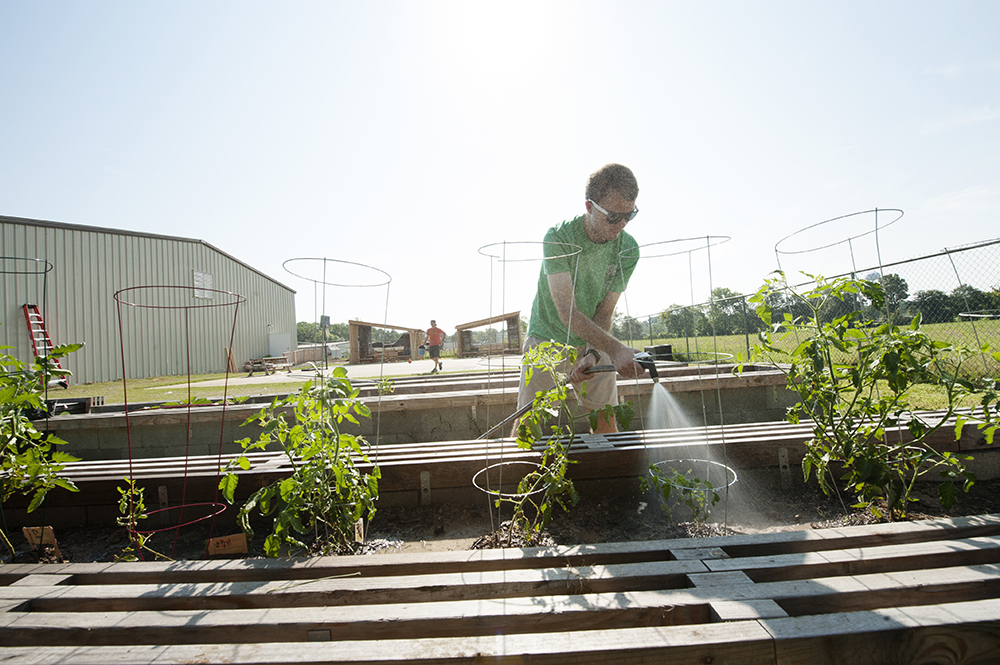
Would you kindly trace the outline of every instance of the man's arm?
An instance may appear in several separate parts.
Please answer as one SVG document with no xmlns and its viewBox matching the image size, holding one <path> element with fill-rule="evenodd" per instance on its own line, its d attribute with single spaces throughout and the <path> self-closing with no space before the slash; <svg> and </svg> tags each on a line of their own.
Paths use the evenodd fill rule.
<svg viewBox="0 0 1000 665">
<path fill-rule="evenodd" d="M 593 318 L 594 322 L 605 331 L 610 331 L 612 327 L 614 311 L 618 300 L 621 294 L 613 291 L 609 291 L 598 305 Z"/>
<path fill-rule="evenodd" d="M 557 273 L 548 275 L 548 281 L 553 300 L 561 320 L 570 328 L 571 332 L 583 339 L 592 347 L 606 354 L 620 375 L 626 378 L 632 378 L 644 372 L 634 361 L 635 351 L 614 338 L 610 333 L 613 312 L 620 294 L 610 291 L 599 304 L 593 319 L 589 318 L 573 304 L 573 291 L 570 273 Z M 595 362 L 588 362 L 587 367 L 593 366 Z M 591 361 L 593 356 L 587 356 Z"/>
</svg>

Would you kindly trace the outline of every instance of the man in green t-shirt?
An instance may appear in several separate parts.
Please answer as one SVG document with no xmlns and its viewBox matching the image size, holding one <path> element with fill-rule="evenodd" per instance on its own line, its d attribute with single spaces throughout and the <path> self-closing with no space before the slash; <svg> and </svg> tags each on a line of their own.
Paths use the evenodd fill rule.
<svg viewBox="0 0 1000 665">
<path fill-rule="evenodd" d="M 578 347 L 578 359 L 574 366 L 564 368 L 575 386 L 587 380 L 586 396 L 579 401 L 586 412 L 617 402 L 616 372 L 586 373 L 603 358 L 624 378 L 634 378 L 645 371 L 634 362 L 635 350 L 615 339 L 610 333 L 616 303 L 627 285 L 639 257 L 637 242 L 623 229 L 638 212 L 635 203 L 638 193 L 637 181 L 630 169 L 619 164 L 608 164 L 589 176 L 585 192 L 585 213 L 580 216 L 552 227 L 545 236 L 543 261 L 524 347 L 525 352 L 539 343 L 551 340 Z M 518 403 L 519 409 L 533 400 L 536 393 L 555 385 L 552 377 L 541 371 L 533 371 L 530 383 L 526 381 L 527 368 L 522 367 Z M 616 432 L 616 423 L 602 418 L 594 432 Z"/>
</svg>

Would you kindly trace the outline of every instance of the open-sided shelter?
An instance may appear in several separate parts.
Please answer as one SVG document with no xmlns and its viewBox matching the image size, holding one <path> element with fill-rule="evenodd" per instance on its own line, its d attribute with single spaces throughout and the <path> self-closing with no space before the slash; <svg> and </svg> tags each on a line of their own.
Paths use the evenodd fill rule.
<svg viewBox="0 0 1000 665">
<path fill-rule="evenodd" d="M 406 358 L 414 359 L 418 357 L 418 348 L 424 337 L 424 329 L 352 320 L 348 322 L 349 328 L 350 355 L 349 362 L 355 364 L 370 362 L 386 362 Z M 371 335 L 372 328 L 402 331 L 400 339 L 394 344 L 380 346 L 372 342 Z"/>
<path fill-rule="evenodd" d="M 507 352 L 516 353 L 520 352 L 522 345 L 520 323 L 520 311 L 495 316 L 484 319 L 463 324 L 456 326 L 458 341 L 457 356 L 462 357 L 487 354 L 487 351 L 494 353 L 502 353 Z M 473 343 L 472 330 L 496 323 L 505 323 L 507 330 L 507 342 L 502 345 L 491 344 L 477 347 Z"/>
</svg>

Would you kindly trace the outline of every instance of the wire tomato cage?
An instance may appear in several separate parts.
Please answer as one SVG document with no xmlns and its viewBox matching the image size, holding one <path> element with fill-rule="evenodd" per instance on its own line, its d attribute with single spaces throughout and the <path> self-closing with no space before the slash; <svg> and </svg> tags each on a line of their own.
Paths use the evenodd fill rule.
<svg viewBox="0 0 1000 665">
<path fill-rule="evenodd" d="M 342 296 L 345 292 L 339 289 L 353 290 L 385 287 L 385 302 L 382 312 L 383 326 L 388 327 L 388 302 L 392 278 L 389 273 L 379 268 L 358 262 L 326 257 L 295 257 L 284 261 L 282 267 L 290 274 L 313 284 L 316 321 L 322 327 L 324 336 L 323 349 L 323 362 L 324 368 L 328 367 L 327 330 L 331 318 L 327 313 L 327 287 L 337 289 Z M 376 390 L 377 398 L 375 414 L 375 430 L 374 453 L 376 465 L 378 461 L 383 390 Z M 384 373 L 385 365 L 384 355 L 380 358 L 378 384 L 385 382 Z M 318 371 L 315 380 L 323 381 L 323 371 Z"/>
<path fill-rule="evenodd" d="M 516 500 L 544 492 L 545 488 L 540 487 L 529 492 L 504 492 L 504 488 L 520 489 L 520 484 L 523 479 L 541 471 L 541 465 L 536 462 L 520 460 L 511 460 L 504 462 L 496 463 L 485 467 L 476 472 L 472 481 L 475 488 L 500 500 Z M 506 482 L 503 477 L 505 470 L 509 471 Z"/>
<path fill-rule="evenodd" d="M 216 469 L 216 489 L 221 475 L 231 357 L 240 305 L 246 303 L 246 297 L 232 292 L 191 286 L 167 286 L 130 286 L 113 293 L 117 311 L 121 353 L 126 430 L 129 456 L 129 483 L 135 485 L 133 462 L 135 455 L 131 414 L 136 413 L 128 398 L 128 381 L 137 377 L 170 375 L 177 366 L 184 366 L 186 374 L 186 400 L 176 406 L 183 408 L 184 450 L 184 470 L 180 502 L 173 506 L 164 506 L 150 514 L 159 514 L 162 522 L 170 522 L 169 514 L 177 512 L 176 523 L 157 529 L 138 529 L 135 498 L 130 492 L 127 499 L 130 518 L 126 526 L 134 540 L 139 558 L 143 557 L 140 537 L 166 531 L 174 531 L 173 551 L 176 547 L 180 529 L 210 519 L 209 541 L 214 530 L 215 517 L 225 511 L 226 505 L 219 501 L 218 488 L 213 502 L 187 503 L 187 485 L 191 453 L 192 414 L 195 404 L 191 391 L 193 373 L 208 373 L 218 366 L 218 348 L 226 347 L 227 358 L 219 427 Z"/>
<path fill-rule="evenodd" d="M 506 303 L 509 297 L 508 290 L 512 281 L 526 281 L 524 293 L 520 287 L 512 289 L 517 293 L 517 297 L 528 296 L 528 289 L 537 283 L 530 279 L 534 272 L 527 274 L 527 281 L 523 271 L 518 275 L 508 274 L 508 267 L 517 264 L 543 264 L 550 266 L 565 264 L 575 278 L 579 265 L 579 256 L 583 248 L 576 244 L 550 241 L 502 241 L 484 245 L 478 248 L 478 254 L 489 259 L 489 297 L 488 302 L 489 318 L 493 319 L 496 312 L 494 297 L 499 285 L 499 315 L 507 312 Z M 494 482 L 504 487 L 504 475 L 513 473 L 519 480 L 529 473 L 536 472 L 540 468 L 537 463 L 522 461 L 505 461 L 504 442 L 502 438 L 496 445 L 488 439 L 484 441 L 486 467 L 477 472 L 472 480 L 473 485 L 488 495 L 512 501 L 525 497 L 516 494 L 506 493 L 493 487 Z M 497 423 L 492 423 L 489 394 L 493 386 L 488 381 L 487 388 L 486 434 L 505 422 L 503 418 Z M 492 344 L 487 353 L 485 364 L 490 371 L 496 366 L 492 357 Z M 535 470 L 519 474 L 516 470 L 524 469 L 534 464 Z M 501 521 L 499 504 L 497 507 L 495 529 Z M 499 463 L 491 463 L 491 459 L 497 447 Z M 500 359 L 500 369 L 504 368 L 504 360 Z M 489 515 L 495 520 L 492 508 Z M 570 344 L 568 337 L 564 343 Z M 553 378 L 553 386 L 558 382 Z M 509 341 L 503 345 L 508 347 Z"/>
<path fill-rule="evenodd" d="M 643 266 L 655 261 L 657 274 L 665 274 L 664 260 L 682 260 L 687 262 L 687 282 L 690 304 L 682 308 L 690 311 L 701 301 L 695 296 L 696 275 L 695 258 L 699 259 L 698 269 L 704 271 L 701 281 L 707 283 L 709 307 L 715 306 L 712 269 L 713 250 L 732 239 L 728 235 L 704 235 L 648 243 L 623 250 L 620 255 L 621 259 L 639 260 Z M 666 361 L 654 357 L 655 365 L 697 365 L 699 378 L 708 367 L 715 377 L 715 397 L 720 423 L 724 426 L 720 376 L 720 364 L 733 359 L 732 353 L 719 352 L 714 322 L 710 318 L 712 350 L 701 350 L 700 336 L 694 331 L 694 349 L 690 349 L 690 340 L 684 352 L 671 350 L 672 361 Z M 699 460 L 711 468 L 720 468 L 732 476 L 732 481 L 719 486 L 718 491 L 726 491 L 725 517 L 724 522 L 728 525 L 728 490 L 736 481 L 736 473 L 728 464 L 728 455 L 724 428 L 722 428 L 722 461 Z M 708 429 L 707 408 L 709 397 L 702 386 L 700 390 L 704 429 Z M 663 419 L 657 414 L 639 412 L 643 429 L 647 419 L 654 423 Z M 631 318 L 629 296 L 626 291 L 623 295 L 627 317 Z M 669 391 L 661 384 L 656 384 L 652 390 L 660 390 L 669 398 Z M 656 467 L 669 462 L 662 461 L 650 462 Z M 650 453 L 644 437 L 643 445 L 650 459 Z M 674 308 L 668 308 L 655 316 L 660 316 Z M 650 333 L 652 337 L 652 315 L 648 315 L 650 319 Z M 659 402 L 651 398 L 650 407 Z"/>
</svg>

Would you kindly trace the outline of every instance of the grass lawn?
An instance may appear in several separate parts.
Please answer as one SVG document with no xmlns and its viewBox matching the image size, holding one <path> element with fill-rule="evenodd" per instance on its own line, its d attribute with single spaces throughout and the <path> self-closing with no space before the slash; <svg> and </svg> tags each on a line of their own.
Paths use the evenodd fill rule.
<svg viewBox="0 0 1000 665">
<path fill-rule="evenodd" d="M 161 377 L 129 380 L 127 386 L 129 403 L 164 401 L 184 401 L 188 400 L 187 376 L 167 376 Z M 120 381 L 116 381 L 76 385 L 71 384 L 68 389 L 56 388 L 50 389 L 48 398 L 52 399 L 103 396 L 106 404 L 123 404 L 125 400 L 125 383 Z M 267 394 L 282 394 L 296 391 L 302 386 L 296 383 L 286 382 L 244 384 L 233 382 L 225 390 L 225 394 L 230 397 L 240 397 Z M 191 376 L 191 398 L 221 399 L 225 389 L 221 386 L 210 386 L 198 387 L 199 383 L 226 379 L 224 373 Z"/>
<path fill-rule="evenodd" d="M 130 379 L 127 386 L 129 403 L 136 404 L 144 402 L 183 401 L 188 400 L 187 376 L 165 376 L 140 379 Z M 74 398 L 104 396 L 106 404 L 125 404 L 125 387 L 122 381 L 101 382 L 88 384 L 72 384 L 72 378 L 69 389 L 51 388 L 47 399 Z M 229 375 L 231 381 L 224 393 L 231 398 L 261 395 L 285 394 L 298 391 L 305 382 L 293 382 L 285 381 L 245 383 L 231 379 L 245 376 L 245 372 Z M 218 381 L 226 379 L 225 373 L 193 375 L 191 379 L 191 398 L 222 399 L 224 387 L 213 385 L 198 387 L 199 383 Z M 388 369 L 385 378 L 390 379 L 410 375 L 393 375 Z"/>
<path fill-rule="evenodd" d="M 747 359 L 748 355 L 748 344 L 751 349 L 757 339 L 756 334 L 746 335 L 741 333 L 736 335 L 668 338 L 639 339 L 626 342 L 637 348 L 652 345 L 670 344 L 675 354 L 689 354 L 692 361 L 710 362 L 716 358 L 722 363 L 735 362 L 737 358 Z M 921 329 L 933 339 L 963 346 L 976 350 L 987 343 L 995 350 L 1000 348 L 1000 320 L 985 320 L 974 323 L 967 321 L 921 325 Z M 1000 366 L 987 355 L 985 359 L 986 372 L 994 377 L 1000 375 Z M 984 366 L 982 358 L 975 358 L 967 369 L 979 374 Z M 790 337 L 777 345 L 791 351 L 798 342 Z"/>
</svg>

